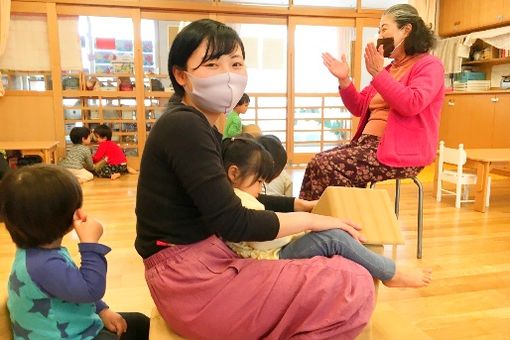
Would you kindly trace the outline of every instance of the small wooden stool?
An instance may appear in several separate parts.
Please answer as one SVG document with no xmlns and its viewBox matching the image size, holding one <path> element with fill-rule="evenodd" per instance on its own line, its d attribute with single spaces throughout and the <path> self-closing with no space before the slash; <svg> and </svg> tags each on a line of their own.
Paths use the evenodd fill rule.
<svg viewBox="0 0 510 340">
<path fill-rule="evenodd" d="M 171 330 L 165 321 L 160 314 L 156 307 L 153 307 L 150 317 L 150 323 L 149 340 L 185 340 L 185 338 L 181 337 Z"/>
</svg>

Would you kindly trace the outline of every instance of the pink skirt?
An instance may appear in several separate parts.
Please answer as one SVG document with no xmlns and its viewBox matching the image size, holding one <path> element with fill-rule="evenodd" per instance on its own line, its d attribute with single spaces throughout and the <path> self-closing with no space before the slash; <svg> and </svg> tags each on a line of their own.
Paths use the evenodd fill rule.
<svg viewBox="0 0 510 340">
<path fill-rule="evenodd" d="M 145 259 L 145 276 L 153 299 L 160 313 L 174 332 L 189 339 L 354 339 L 368 322 L 374 307 L 374 286 L 372 278 L 366 269 L 353 262 L 338 256 L 331 258 L 317 257 L 301 260 L 255 260 L 238 258 L 218 237 L 212 237 L 194 244 L 169 247 Z"/>
</svg>

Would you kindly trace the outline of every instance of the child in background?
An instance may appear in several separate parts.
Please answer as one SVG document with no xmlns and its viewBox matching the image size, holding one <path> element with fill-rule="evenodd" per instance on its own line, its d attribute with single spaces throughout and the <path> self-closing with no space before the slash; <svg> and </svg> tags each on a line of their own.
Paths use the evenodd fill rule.
<svg viewBox="0 0 510 340">
<path fill-rule="evenodd" d="M 65 169 L 52 165 L 35 165 L 10 172 L 0 183 L 0 216 L 17 248 L 8 284 L 8 305 L 14 338 L 33 339 L 118 339 L 148 339 L 149 318 L 141 313 L 115 313 L 101 300 L 105 293 L 107 264 L 105 256 L 111 249 L 104 245 L 97 243 L 103 232 L 102 225 L 81 210 L 83 197 L 80 185 L 74 176 Z M 78 245 L 81 256 L 81 267 L 77 267 L 66 248 L 61 246 L 63 236 L 75 229 L 80 241 Z"/>
<path fill-rule="evenodd" d="M 82 183 L 92 180 L 94 176 L 92 172 L 94 169 L 90 148 L 86 146 L 91 143 L 91 131 L 86 127 L 74 127 L 70 132 L 70 139 L 73 144 L 68 150 L 65 158 L 60 163 L 61 166 L 69 170 L 73 175 L 77 177 L 78 181 Z"/>
<path fill-rule="evenodd" d="M 5 157 L 5 150 L 0 150 L 0 180 L 1 180 L 3 176 L 7 174 L 10 170 L 9 164 L 8 163 Z"/>
<path fill-rule="evenodd" d="M 373 277 L 380 279 L 387 287 L 420 287 L 427 286 L 431 280 L 431 271 L 425 269 L 396 267 L 395 263 L 390 259 L 379 255 L 366 248 L 345 231 L 340 229 L 331 229 L 327 231 L 303 233 L 297 234 L 265 242 L 253 242 L 227 243 L 232 250 L 242 257 L 258 259 L 287 259 L 310 258 L 317 256 L 327 256 L 340 255 L 365 267 Z M 278 175 L 274 171 L 272 156 L 261 144 L 252 139 L 243 137 L 235 137 L 223 140 L 222 145 L 222 151 L 224 167 L 228 177 L 234 187 L 234 191 L 241 200 L 242 205 L 250 209 L 262 210 L 266 208 L 257 199 L 264 181 L 270 181 Z M 356 229 L 360 228 L 353 225 Z"/>
<path fill-rule="evenodd" d="M 102 124 L 94 129 L 94 133 L 95 137 L 99 143 L 99 145 L 95 153 L 92 158 L 94 163 L 98 163 L 104 159 L 107 163 L 105 165 L 96 169 L 96 172 L 99 177 L 108 178 L 114 180 L 118 178 L 124 173 L 128 173 L 133 174 L 138 172 L 127 165 L 127 160 L 121 148 L 115 143 L 111 141 L 112 135 L 112 131 L 110 127 L 104 124 Z"/>
<path fill-rule="evenodd" d="M 249 96 L 245 92 L 237 104 L 233 109 L 233 111 L 228 114 L 223 135 L 223 138 L 228 138 L 237 136 L 241 134 L 243 129 L 240 116 L 238 115 L 246 113 L 250 102 Z"/>
<path fill-rule="evenodd" d="M 276 136 L 272 135 L 264 135 L 257 138 L 257 140 L 272 156 L 274 163 L 274 173 L 277 174 L 277 177 L 264 184 L 264 193 L 268 195 L 293 197 L 292 193 L 293 185 L 292 180 L 288 172 L 284 169 L 287 163 L 287 154 L 280 139 Z"/>
</svg>

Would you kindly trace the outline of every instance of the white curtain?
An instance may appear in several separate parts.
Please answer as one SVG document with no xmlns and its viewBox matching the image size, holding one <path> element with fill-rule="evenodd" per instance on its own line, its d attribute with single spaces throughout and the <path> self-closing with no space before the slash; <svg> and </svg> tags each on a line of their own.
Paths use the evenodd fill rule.
<svg viewBox="0 0 510 340">
<path fill-rule="evenodd" d="M 12 14 L 9 29 L 9 36 L 4 54 L 0 58 L 0 69 L 27 71 L 49 71 L 50 67 L 46 16 L 28 15 L 16 15 Z"/>
<path fill-rule="evenodd" d="M 58 17 L 59 42 L 60 50 L 61 70 L 81 71 L 83 68 L 81 50 L 81 45 L 79 31 L 79 18 L 76 16 L 70 16 L 66 17 Z"/>
<path fill-rule="evenodd" d="M 478 38 L 493 46 L 499 49 L 510 49 L 510 26 L 503 27 L 472 33 L 468 34 L 463 44 L 470 47 Z"/>
<path fill-rule="evenodd" d="M 460 73 L 461 71 L 463 58 L 469 58 L 469 47 L 464 45 L 463 44 L 466 35 L 459 36 L 443 39 L 438 40 L 437 44 L 431 53 L 439 58 L 443 63 L 445 70 L 445 74 Z"/>
</svg>

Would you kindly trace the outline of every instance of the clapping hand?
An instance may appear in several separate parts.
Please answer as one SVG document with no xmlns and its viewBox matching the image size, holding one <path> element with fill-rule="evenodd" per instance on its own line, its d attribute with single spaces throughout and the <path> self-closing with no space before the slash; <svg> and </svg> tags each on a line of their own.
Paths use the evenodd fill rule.
<svg viewBox="0 0 510 340">
<path fill-rule="evenodd" d="M 383 70 L 384 66 L 384 50 L 383 45 L 380 45 L 378 50 L 373 43 L 368 43 L 365 49 L 365 53 L 364 55 L 366 67 L 367 71 L 374 77 L 381 71 Z"/>
</svg>

